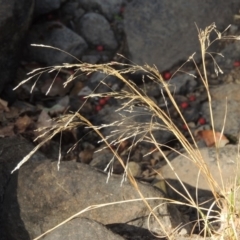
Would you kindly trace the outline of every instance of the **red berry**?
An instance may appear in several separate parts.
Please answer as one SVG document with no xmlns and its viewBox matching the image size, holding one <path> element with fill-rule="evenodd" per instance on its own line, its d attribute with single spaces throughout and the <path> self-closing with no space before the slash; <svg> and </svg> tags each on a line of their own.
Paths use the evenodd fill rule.
<svg viewBox="0 0 240 240">
<path fill-rule="evenodd" d="M 196 96 L 195 95 L 191 95 L 190 97 L 189 95 L 189 101 L 195 101 L 196 100 Z"/>
<path fill-rule="evenodd" d="M 97 112 L 101 110 L 102 108 L 102 106 L 101 105 L 97 105 L 95 108 L 95 109 Z"/>
<path fill-rule="evenodd" d="M 181 105 L 182 108 L 185 109 L 190 105 L 186 102 L 182 102 Z"/>
<path fill-rule="evenodd" d="M 234 67 L 239 67 L 240 65 L 240 61 L 235 61 L 233 64 Z"/>
<path fill-rule="evenodd" d="M 102 50 L 103 52 L 103 48 L 104 49 L 102 45 L 98 45 L 97 47 L 97 51 L 101 52 Z"/>
<path fill-rule="evenodd" d="M 107 102 L 108 101 L 104 98 L 101 98 L 98 103 L 100 104 L 98 105 L 104 106 Z"/>
<path fill-rule="evenodd" d="M 182 126 L 183 130 L 188 130 L 188 128 L 186 124 L 185 124 Z"/>
<path fill-rule="evenodd" d="M 171 73 L 167 71 L 168 72 L 164 72 L 163 75 L 164 80 L 169 80 L 171 77 Z"/>
<path fill-rule="evenodd" d="M 206 119 L 202 117 L 198 119 L 198 122 L 201 126 L 202 125 L 206 124 Z"/>
</svg>

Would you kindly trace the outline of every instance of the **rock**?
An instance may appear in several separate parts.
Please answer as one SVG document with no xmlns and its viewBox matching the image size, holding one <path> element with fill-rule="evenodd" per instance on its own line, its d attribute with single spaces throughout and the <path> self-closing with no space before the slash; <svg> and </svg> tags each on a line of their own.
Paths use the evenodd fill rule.
<svg viewBox="0 0 240 240">
<path fill-rule="evenodd" d="M 6 188 L 10 178 L 11 178 L 11 172 L 15 167 L 28 153 L 32 151 L 33 147 L 33 145 L 23 138 L 22 137 L 18 137 L 14 136 L 16 137 L 0 138 L 1 153 L 0 156 L 0 225 L 1 239 L 9 239 L 5 234 L 5 229 L 3 226 L 3 222 L 2 209 L 4 208 L 3 203 L 4 196 Z M 40 161 L 46 159 L 43 154 L 42 154 L 38 152 L 32 156 L 31 161 L 35 161 L 33 162 Z"/>
<path fill-rule="evenodd" d="M 238 135 L 240 131 L 240 121 L 239 123 L 240 113 L 239 104 L 240 96 L 239 98 L 240 85 L 236 84 L 224 84 L 210 90 L 212 98 L 212 107 L 214 122 L 214 126 L 215 130 L 221 132 L 224 127 L 224 133 L 233 135 L 238 138 Z M 208 102 L 204 102 L 202 106 L 202 111 L 203 115 L 210 124 L 211 121 Z M 226 122 L 224 126 L 224 121 L 224 120 L 226 114 Z"/>
<path fill-rule="evenodd" d="M 159 240 L 159 238 L 154 236 L 146 229 L 126 224 L 112 224 L 108 225 L 108 227 L 112 231 L 122 236 L 127 240 L 127 239 L 136 240 L 150 240 L 148 239 L 155 240 Z"/>
<path fill-rule="evenodd" d="M 151 1 L 139 0 L 134 0 L 127 4 L 124 13 L 124 27 L 131 58 L 132 61 L 137 64 L 142 65 L 146 63 L 150 65 L 156 65 L 160 72 L 161 71 L 167 70 L 180 61 L 186 61 L 190 55 L 199 50 L 198 32 L 194 23 L 198 25 L 199 28 L 204 29 L 215 21 L 218 29 L 223 30 L 232 22 L 232 17 L 236 9 L 238 9 L 239 4 L 236 0 L 228 1 L 223 0 L 219 1 L 215 0 L 210 2 L 206 2 L 195 0 L 187 3 L 183 0 L 179 0 L 172 2 L 167 0 L 159 1 L 149 0 Z M 220 14 L 222 18 L 218 18 Z M 199 55 L 196 59 L 199 59 Z"/>
<path fill-rule="evenodd" d="M 240 94 L 239 96 L 240 89 L 240 85 L 238 84 L 225 84 L 218 86 L 214 88 L 210 89 L 210 94 L 211 92 L 212 99 L 219 100 L 226 100 L 226 97 L 228 101 L 229 100 L 240 101 Z"/>
<path fill-rule="evenodd" d="M 224 48 L 221 52 L 222 56 L 218 54 L 215 58 L 216 62 L 225 74 L 229 72 L 232 69 L 234 61 L 238 61 L 239 59 L 240 45 L 240 41 L 235 41 L 228 44 Z M 212 65 L 210 69 L 208 69 L 212 71 L 210 72 L 214 72 L 214 63 L 212 63 Z"/>
<path fill-rule="evenodd" d="M 141 174 L 141 165 L 140 167 L 139 163 L 131 161 L 132 162 L 129 162 L 127 166 L 129 168 L 127 169 L 130 173 L 131 171 L 132 176 L 137 177 L 139 177 Z"/>
<path fill-rule="evenodd" d="M 22 52 L 22 46 L 25 35 L 31 21 L 34 4 L 34 0 L 10 0 L 8 1 L 0 0 L 0 33 L 1 31 L 0 40 L 0 80 L 0 94 L 5 95 L 6 100 L 9 96 L 9 92 L 2 93 L 7 84 L 9 84 L 13 81 L 16 76 L 16 74 Z M 12 93 L 12 86 L 11 91 Z"/>
<path fill-rule="evenodd" d="M 6 231 L 10 239 L 32 239 L 38 236 L 47 230 L 55 226 L 71 216 L 85 209 L 90 206 L 109 203 L 110 205 L 84 212 L 78 217 L 85 217 L 100 222 L 105 225 L 115 223 L 127 223 L 139 227 L 148 228 L 148 223 L 151 231 L 162 234 L 162 231 L 157 221 L 153 218 L 148 219 L 149 211 L 148 207 L 141 201 L 136 201 L 124 203 L 112 203 L 118 201 L 140 198 L 138 193 L 130 183 L 124 181 L 121 187 L 122 177 L 115 176 L 111 176 L 107 184 L 107 175 L 93 169 L 87 165 L 74 162 L 61 162 L 59 172 L 57 169 L 57 162 L 46 162 L 39 163 L 29 163 L 24 165 L 18 172 L 14 173 L 6 191 L 4 202 L 4 222 Z M 181 217 L 177 210 L 171 205 L 164 204 L 163 195 L 161 192 L 147 184 L 138 183 L 139 190 L 145 197 L 158 198 L 154 200 L 148 200 L 149 207 L 155 207 L 155 213 L 163 226 L 170 231 L 182 221 Z M 175 213 L 170 217 L 168 214 L 168 210 Z"/>
<path fill-rule="evenodd" d="M 103 225 L 95 221 L 85 218 L 76 218 L 72 220 L 61 226 L 55 230 L 44 237 L 41 239 L 46 240 L 61 240 L 66 239 L 77 240 L 81 239 L 88 240 L 98 239 L 119 240 L 123 240 L 125 239 L 120 236 L 116 234 L 115 234 L 109 230 Z"/>
<path fill-rule="evenodd" d="M 83 53 L 86 49 L 87 45 L 84 39 L 60 23 L 52 21 L 53 22 L 49 22 L 41 24 L 33 25 L 28 35 L 26 53 L 27 57 L 34 61 L 42 63 L 53 66 L 54 65 L 66 63 L 71 63 L 76 62 L 76 59 L 69 55 L 58 50 L 50 49 L 51 48 L 35 47 L 29 45 L 32 44 L 41 44 L 55 47 L 60 49 L 74 56 L 79 59 L 80 59 Z"/>
<path fill-rule="evenodd" d="M 156 117 L 153 117 L 153 114 L 146 108 L 142 106 L 134 106 L 119 110 L 120 106 L 116 104 L 113 106 L 104 108 L 99 112 L 99 116 L 98 121 L 102 124 L 103 128 L 102 130 L 105 137 L 109 137 L 108 141 L 113 141 L 117 139 L 123 139 L 125 138 L 135 142 L 140 141 L 149 146 L 149 140 L 147 140 L 147 136 L 149 138 L 150 130 L 153 135 L 158 143 L 165 143 L 169 140 L 173 138 L 173 134 L 165 128 L 161 120 Z"/>
<path fill-rule="evenodd" d="M 66 3 L 61 6 L 60 11 L 60 17 L 61 21 L 65 23 L 68 27 L 69 25 L 71 26 L 75 29 L 73 26 L 74 26 L 74 21 L 78 21 L 84 14 L 85 13 L 84 9 L 83 9 L 79 6 L 79 2 L 77 1 L 70 1 L 68 0 Z"/>
<path fill-rule="evenodd" d="M 116 40 L 113 32 L 108 21 L 101 15 L 96 13 L 87 13 L 80 19 L 79 23 L 76 23 L 76 32 L 82 36 L 83 36 L 86 41 L 91 44 L 96 46 L 98 45 L 102 45 L 104 49 L 109 50 L 115 50 L 118 46 L 118 44 Z"/>
<path fill-rule="evenodd" d="M 117 78 L 117 77 L 100 72 L 95 72 L 91 74 L 88 81 L 86 85 L 93 91 L 97 93 L 103 93 L 108 92 L 121 90 L 120 89 L 123 84 L 122 81 Z"/>
<path fill-rule="evenodd" d="M 123 0 L 78 0 L 78 1 L 83 8 L 89 11 L 95 11 L 97 10 L 110 20 L 112 20 L 114 15 L 119 13 L 123 2 Z"/>
<path fill-rule="evenodd" d="M 223 189 L 222 182 L 225 184 L 226 189 L 230 189 L 233 185 L 235 174 L 240 177 L 240 172 L 237 166 L 239 163 L 238 146 L 234 145 L 226 145 L 225 147 L 218 149 L 219 162 L 217 159 L 217 154 L 215 148 L 203 148 L 199 150 L 202 156 L 202 159 L 208 168 L 214 179 L 218 185 L 220 189 L 216 188 L 217 191 Z M 196 197 L 196 186 L 198 186 L 198 192 L 197 190 L 198 197 L 205 196 L 208 190 L 210 195 L 211 189 L 204 175 L 199 173 L 199 169 L 190 159 L 188 154 L 178 156 L 171 161 L 172 166 L 193 197 Z M 161 168 L 161 173 L 163 176 L 163 178 L 170 182 L 176 189 L 186 196 L 185 192 L 182 188 L 176 176 L 169 166 L 168 164 Z M 172 196 L 176 196 L 175 192 L 169 188 L 169 194 Z M 221 169 L 221 175 L 218 169 L 218 161 Z"/>
<path fill-rule="evenodd" d="M 82 61 L 87 63 L 94 64 L 98 63 L 101 58 L 101 56 L 99 55 L 90 54 L 88 55 L 83 55 L 82 60 Z"/>
<path fill-rule="evenodd" d="M 192 71 L 188 73 L 190 74 L 182 74 L 175 77 L 174 77 L 168 81 L 169 85 L 169 90 L 170 88 L 171 93 L 185 95 L 189 93 L 191 93 L 195 91 L 197 87 L 197 82 L 194 78 L 193 76 L 196 74 L 195 71 Z"/>
<path fill-rule="evenodd" d="M 90 166 L 101 170 L 104 171 L 107 166 L 113 158 L 113 153 L 107 149 L 104 149 L 100 151 L 95 151 L 93 154 L 93 158 L 91 162 L 90 161 Z M 117 161 L 115 158 L 115 161 L 113 163 Z"/>
<path fill-rule="evenodd" d="M 58 9 L 59 8 L 61 4 L 61 0 L 35 0 L 35 4 L 34 15 L 37 16 L 45 14 Z"/>
</svg>

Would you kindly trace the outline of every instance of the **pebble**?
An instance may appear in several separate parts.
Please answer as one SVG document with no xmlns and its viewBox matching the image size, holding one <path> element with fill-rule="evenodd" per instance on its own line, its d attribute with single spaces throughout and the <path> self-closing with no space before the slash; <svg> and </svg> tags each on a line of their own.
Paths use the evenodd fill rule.
<svg viewBox="0 0 240 240">
<path fill-rule="evenodd" d="M 107 50 L 115 50 L 118 46 L 118 44 L 116 40 L 113 32 L 111 29 L 109 22 L 101 15 L 97 13 L 91 13 L 91 12 L 85 14 L 76 25 L 76 32 L 83 37 L 86 41 L 95 46 L 100 45 L 105 46 L 103 47 Z"/>
<path fill-rule="evenodd" d="M 132 161 L 128 163 L 127 167 L 127 171 L 131 172 L 132 176 L 137 177 L 139 177 L 141 173 L 141 166 L 137 163 Z"/>
</svg>

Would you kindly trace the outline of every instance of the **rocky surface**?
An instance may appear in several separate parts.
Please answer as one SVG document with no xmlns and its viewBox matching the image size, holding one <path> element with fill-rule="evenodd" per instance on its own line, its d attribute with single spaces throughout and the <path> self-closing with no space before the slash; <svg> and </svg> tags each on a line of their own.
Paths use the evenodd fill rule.
<svg viewBox="0 0 240 240">
<path fill-rule="evenodd" d="M 200 160 L 197 161 L 203 161 L 217 184 L 216 189 L 217 192 L 220 192 L 220 189 L 223 189 L 222 183 L 224 183 L 226 188 L 229 189 L 233 187 L 234 181 L 234 177 L 239 175 L 239 171 L 238 166 L 239 163 L 238 146 L 234 145 L 229 145 L 218 149 L 218 151 L 214 148 L 200 148 L 200 154 L 197 153 L 198 150 L 195 152 Z M 202 191 L 206 196 L 206 191 L 211 192 L 211 188 L 205 177 L 203 173 L 199 173 L 199 169 L 195 163 L 194 165 L 194 159 L 185 153 L 184 155 L 180 155 L 172 160 L 171 164 L 175 171 L 178 175 L 182 181 L 187 187 L 194 197 L 196 193 L 196 187 L 197 185 L 199 190 L 197 194 L 202 197 Z M 166 165 L 161 168 L 161 172 L 164 178 L 172 184 L 179 189 L 181 189 L 181 186 L 175 174 L 172 170 L 169 165 Z M 168 189 L 172 192 L 170 194 L 177 195 L 173 193 L 175 192 Z M 184 193 L 184 190 L 180 191 L 180 192 Z"/>
<path fill-rule="evenodd" d="M 112 50 L 116 50 L 116 49 L 118 45 L 113 32 L 108 21 L 101 15 L 96 13 L 86 13 L 81 19 L 79 23 L 76 27 L 76 32 L 83 36 L 90 44 L 95 45 L 95 46 L 100 45 L 104 46 L 105 49 Z"/>
<path fill-rule="evenodd" d="M 59 171 L 57 169 L 57 162 L 48 162 L 39 163 L 30 163 L 21 168 L 11 179 L 5 195 L 4 211 L 5 227 L 7 234 L 13 239 L 27 239 L 36 237 L 76 213 L 94 205 L 111 203 L 139 198 L 139 195 L 129 183 L 125 182 L 121 185 L 122 177 L 112 176 L 107 184 L 106 181 L 108 176 L 92 169 L 86 165 L 73 162 L 62 162 Z M 81 217 L 86 217 L 104 224 L 125 223 L 139 227 L 148 228 L 149 223 L 150 230 L 159 234 L 163 234 L 158 222 L 152 216 L 148 223 L 149 208 L 141 201 L 135 201 L 126 203 L 114 204 L 81 213 Z M 144 197 L 158 198 L 154 200 L 148 200 L 149 207 L 154 207 L 158 206 L 154 211 L 164 227 L 170 231 L 183 221 L 180 214 L 176 214 L 178 211 L 173 209 L 174 215 L 170 217 L 167 206 L 161 198 L 163 196 L 162 192 L 157 190 L 146 184 L 138 183 L 139 190 L 143 193 Z"/>
<path fill-rule="evenodd" d="M 215 22 L 219 29 L 223 30 L 229 25 L 225 23 L 231 23 L 235 8 L 238 4 L 237 1 L 224 1 L 200 2 L 196 0 L 190 3 L 180 0 L 172 2 L 167 1 L 141 1 L 135 0 L 126 5 L 126 9 L 124 15 L 124 28 L 132 61 L 140 65 L 147 63 L 150 65 L 156 65 L 160 71 L 163 71 L 170 68 L 179 61 L 186 61 L 186 59 L 199 49 L 199 45 L 197 35 L 196 23 L 198 27 L 202 29 L 214 22 Z M 218 18 L 220 14 L 222 17 Z"/>
<path fill-rule="evenodd" d="M 44 48 L 30 47 L 31 42 L 56 46 L 77 57 L 80 61 L 92 63 L 104 63 L 112 61 L 146 63 L 158 65 L 161 71 L 176 65 L 172 70 L 162 72 L 163 78 L 168 84 L 175 101 L 194 135 L 200 129 L 211 129 L 207 97 L 197 71 L 192 65 L 186 66 L 177 75 L 172 75 L 179 66 L 179 60 L 185 60 L 198 49 L 197 31 L 193 22 L 201 20 L 202 28 L 214 21 L 222 29 L 232 23 L 233 11 L 231 5 L 237 9 L 235 1 L 225 2 L 221 1 L 214 7 L 209 3 L 193 1 L 187 5 L 179 0 L 173 4 L 169 2 L 111 0 L 79 0 L 59 1 L 36 1 L 33 23 L 29 31 L 19 77 L 13 82 L 17 84 L 26 77 L 26 73 L 36 68 L 78 61 L 64 53 Z M 10 107 L 1 108 L 0 130 L 3 137 L 9 133 L 8 126 L 12 127 L 12 134 L 20 134 L 32 140 L 36 137 L 35 127 L 45 127 L 51 117 L 64 116 L 69 111 L 78 111 L 95 125 L 108 124 L 100 131 L 106 136 L 114 134 L 110 139 L 111 145 L 118 153 L 132 174 L 138 179 L 159 187 L 163 192 L 167 193 L 164 182 L 159 180 L 157 172 L 161 172 L 171 183 L 180 188 L 175 176 L 165 162 L 163 156 L 148 140 L 150 127 L 159 144 L 164 144 L 182 152 L 181 146 L 172 133 L 163 129 L 162 122 L 153 115 L 141 101 L 135 101 L 127 107 L 120 109 L 126 101 L 109 97 L 94 97 L 86 101 L 86 96 L 93 92 L 100 93 L 110 92 L 112 95 L 124 89 L 123 98 L 132 91 L 118 79 L 101 72 L 96 72 L 86 75 L 74 68 L 61 70 L 57 78 L 53 73 L 43 74 L 30 95 L 32 82 L 25 84 L 16 91 L 18 100 Z M 108 166 L 117 174 L 124 174 L 124 169 L 117 160 L 108 165 L 113 158 L 112 152 L 108 148 L 97 152 L 105 146 L 95 134 L 81 125 L 77 130 L 71 130 L 64 135 L 62 145 L 62 163 L 59 173 L 55 162 L 38 164 L 30 163 L 14 174 L 9 186 L 10 171 L 22 157 L 31 150 L 27 142 L 22 142 L 28 147 L 26 152 L 20 147 L 22 139 L 10 140 L 17 148 L 13 148 L 13 156 L 4 146 L 6 138 L 2 138 L 0 158 L 4 162 L 1 166 L 0 196 L 5 199 L 5 226 L 0 228 L 7 231 L 7 239 L 18 239 L 20 233 L 24 240 L 41 233 L 88 206 L 130 198 L 139 197 L 127 182 L 120 187 L 122 177 L 111 176 L 107 185 L 107 176 L 90 168 L 87 164 L 103 170 Z M 86 237 L 96 238 L 96 234 L 113 234 L 106 231 L 105 226 L 125 239 L 155 239 L 147 229 L 146 219 L 148 211 L 142 201 L 105 207 L 80 215 L 88 218 L 76 218 L 44 238 L 51 239 L 71 233 L 64 238 L 77 237 L 80 229 L 79 225 L 89 224 L 96 227 L 87 233 Z M 238 138 L 239 129 L 238 96 L 240 79 L 239 43 L 231 41 L 224 41 L 217 46 L 225 57 L 215 56 L 225 75 L 216 76 L 212 63 L 206 59 L 216 130 L 221 131 L 226 107 L 225 97 L 228 96 L 227 117 L 224 132 L 229 137 Z M 126 78 L 133 81 L 161 110 L 165 111 L 183 134 L 189 139 L 186 126 L 181 119 L 162 84 L 157 80 L 152 81 L 151 76 L 147 74 L 145 76 L 124 74 Z M 192 193 L 195 197 L 197 169 L 186 157 L 180 156 L 168 149 L 162 149 Z M 235 169 L 237 145 L 230 145 L 219 150 L 224 182 Z M 197 142 L 203 157 L 217 181 L 221 185 L 218 173 L 214 148 L 206 148 L 206 143 Z M 174 227 L 181 221 L 197 220 L 197 214 L 178 206 L 181 214 L 174 208 L 168 208 L 164 205 L 159 208 L 174 217 L 177 212 L 177 219 L 170 227 Z M 45 154 L 56 161 L 59 155 L 59 139 L 57 135 L 46 148 Z M 145 197 L 163 196 L 162 192 L 156 190 L 149 184 L 139 185 Z M 199 185 L 199 196 L 212 197 L 209 187 L 202 176 Z M 74 72 L 78 73 L 75 80 L 65 88 L 63 82 Z M 227 33 L 238 33 L 239 23 L 236 19 L 235 24 Z M 131 147 L 131 141 L 136 141 L 142 138 L 146 140 Z M 73 153 L 68 156 L 66 152 L 76 142 Z M 169 216 L 160 218 L 166 224 L 170 223 Z M 150 230 L 157 226 L 156 221 L 151 221 Z M 168 190 L 168 196 L 179 198 L 174 193 Z M 131 61 L 121 58 L 117 53 L 123 54 Z M 159 204 L 163 200 L 155 200 L 150 205 Z M 53 82 L 52 88 L 47 97 L 46 92 Z M 186 239 L 188 237 L 177 235 L 176 239 Z M 41 155 L 35 155 L 39 160 L 46 159 Z M 39 112 L 45 112 L 45 120 Z M 115 145 L 115 139 L 122 141 Z M 26 125 L 30 118 L 31 125 Z M 237 140 L 231 141 L 232 144 L 236 144 Z M 199 236 L 192 235 L 194 240 Z M 187 232 L 184 228 L 182 234 Z M 121 69 L 125 66 L 117 66 Z"/>
<path fill-rule="evenodd" d="M 108 108 L 104 108 L 100 113 L 100 117 L 102 114 L 102 122 L 103 126 L 108 124 L 110 125 L 103 128 L 103 132 L 104 136 L 107 136 L 110 142 L 115 142 L 116 139 L 128 139 L 131 143 L 132 141 L 136 142 L 142 139 L 141 141 L 148 145 L 147 142 L 148 137 L 150 137 L 150 133 L 149 129 L 151 129 L 151 132 L 156 140 L 156 141 L 164 143 L 173 138 L 172 132 L 166 130 L 162 121 L 156 117 L 153 117 L 151 111 L 144 107 L 140 106 L 136 106 L 123 109 L 119 110 L 121 106 L 115 106 Z M 118 126 L 117 130 L 115 126 Z"/>
<path fill-rule="evenodd" d="M 103 225 L 95 221 L 85 218 L 75 218 L 52 232 L 41 239 L 48 240 L 54 240 L 52 239 L 59 240 L 65 239 L 78 240 L 80 235 L 82 239 L 86 240 L 99 239 L 118 240 L 122 240 L 126 239 L 122 237 L 116 234 L 115 234 L 109 230 Z"/>
<path fill-rule="evenodd" d="M 229 134 L 236 138 L 238 138 L 240 130 L 240 126 L 239 117 L 240 119 L 239 104 L 240 97 L 239 95 L 240 85 L 235 83 L 221 85 L 211 89 L 212 103 L 212 110 L 214 118 L 214 126 L 217 131 L 221 131 L 224 127 L 224 133 Z M 202 111 L 207 120 L 210 122 L 210 114 L 208 104 L 207 102 L 202 105 Z"/>
</svg>

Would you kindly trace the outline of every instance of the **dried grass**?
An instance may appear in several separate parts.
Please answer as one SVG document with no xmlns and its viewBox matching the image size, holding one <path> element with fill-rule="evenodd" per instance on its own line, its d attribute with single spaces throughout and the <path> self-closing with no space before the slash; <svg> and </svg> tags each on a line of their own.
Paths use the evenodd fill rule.
<svg viewBox="0 0 240 240">
<path fill-rule="evenodd" d="M 170 81 L 166 83 L 156 67 L 147 65 L 142 66 L 113 62 L 105 64 L 91 64 L 79 62 L 78 64 L 64 64 L 60 66 L 49 67 L 37 69 L 29 73 L 29 78 L 21 82 L 16 88 L 28 81 L 36 78 L 33 88 L 41 75 L 45 72 L 56 72 L 56 77 L 61 70 L 72 68 L 77 70 L 65 81 L 65 86 L 76 78 L 81 74 L 87 75 L 96 72 L 100 72 L 117 77 L 120 80 L 128 87 L 129 91 L 123 91 L 117 92 L 112 89 L 108 92 L 104 93 L 96 93 L 93 91 L 86 99 L 94 97 L 104 97 L 109 96 L 118 99 L 124 100 L 122 105 L 118 111 L 128 112 L 134 111 L 134 107 L 136 103 L 141 103 L 151 116 L 151 121 L 143 124 L 124 125 L 124 117 L 118 121 L 103 125 L 95 126 L 77 112 L 65 115 L 56 119 L 56 124 L 49 129 L 45 129 L 46 136 L 44 140 L 40 143 L 16 166 L 12 172 L 17 170 L 45 143 L 58 133 L 82 125 L 90 128 L 98 134 L 107 147 L 111 150 L 114 155 L 114 159 L 119 161 L 125 170 L 123 179 L 128 178 L 139 194 L 140 198 L 134 201 L 144 201 L 151 213 L 158 221 L 166 236 L 170 239 L 174 239 L 174 233 L 179 229 L 173 229 L 172 233 L 167 232 L 148 204 L 148 199 L 144 197 L 144 193 L 141 193 L 138 188 L 138 183 L 128 170 L 126 165 L 112 145 L 118 146 L 124 141 L 128 139 L 133 139 L 132 146 L 142 141 L 148 142 L 154 145 L 157 150 L 161 153 L 185 191 L 180 193 L 177 189 L 173 189 L 186 200 L 182 202 L 165 199 L 169 204 L 186 205 L 190 206 L 196 209 L 200 219 L 194 224 L 200 226 L 201 221 L 201 232 L 205 239 L 208 235 L 215 239 L 237 239 L 237 231 L 236 226 L 237 218 L 234 205 L 236 191 L 231 188 L 230 193 L 226 191 L 227 187 L 222 179 L 221 186 L 216 182 L 209 171 L 193 137 L 191 130 L 187 127 L 192 143 L 188 140 L 173 122 L 168 112 L 162 109 L 141 89 L 126 77 L 126 74 L 132 74 L 138 72 L 148 76 L 148 78 L 158 84 L 161 90 L 163 99 L 169 98 L 179 115 L 185 125 L 188 126 L 174 98 L 174 94 L 170 91 Z M 169 131 L 176 137 L 190 157 L 188 159 L 194 163 L 199 169 L 199 174 L 204 175 L 214 196 L 215 200 L 212 206 L 208 209 L 201 207 L 191 194 L 190 194 L 178 175 L 177 170 L 173 168 L 171 162 L 162 150 L 162 147 L 169 148 L 167 144 L 157 142 L 153 133 L 156 130 Z M 210 56 L 213 61 L 216 74 L 223 73 L 213 57 L 214 53 L 208 52 L 209 48 L 213 42 L 223 39 L 234 39 L 239 40 L 239 37 L 233 36 L 225 36 L 217 30 L 214 23 L 204 30 L 198 29 L 198 33 L 201 49 L 203 72 L 201 72 L 194 58 L 194 54 L 190 56 L 187 62 L 191 61 L 195 66 L 198 74 L 207 92 L 211 120 L 211 124 L 214 130 L 214 118 L 211 106 L 212 101 L 209 88 L 205 57 Z M 92 206 L 77 213 L 54 228 L 41 235 L 37 239 L 84 212 L 96 208 L 103 207 L 107 204 Z M 115 126 L 117 130 L 119 126 L 125 126 L 120 130 L 112 131 L 109 136 L 103 136 L 101 129 Z M 214 212 L 213 208 L 216 203 L 220 209 L 218 215 L 218 219 L 212 217 Z M 215 222 L 220 222 L 220 227 L 217 233 L 212 227 Z M 210 41 L 210 36 L 214 31 L 217 37 L 214 41 Z M 219 160 L 218 149 L 216 146 L 216 156 Z M 218 163 L 218 171 L 221 173 L 220 165 Z M 235 188 L 238 189 L 237 181 L 235 181 Z M 165 99 L 165 105 L 168 106 L 168 102 Z M 108 173 L 111 177 L 111 167 Z M 180 71 L 184 64 L 176 71 Z M 225 131 L 223 126 L 221 134 Z M 214 134 L 215 142 L 217 142 L 216 136 Z M 108 204 L 121 204 L 122 202 Z M 51 48 L 50 46 L 39 46 Z M 227 107 L 225 115 L 227 118 Z M 196 191 L 196 200 L 197 198 L 197 189 Z"/>
</svg>

